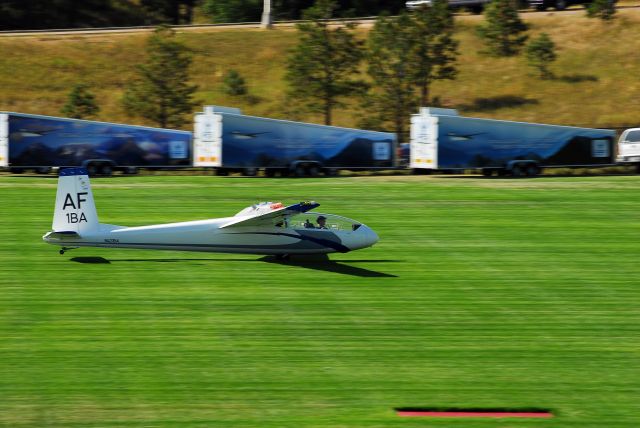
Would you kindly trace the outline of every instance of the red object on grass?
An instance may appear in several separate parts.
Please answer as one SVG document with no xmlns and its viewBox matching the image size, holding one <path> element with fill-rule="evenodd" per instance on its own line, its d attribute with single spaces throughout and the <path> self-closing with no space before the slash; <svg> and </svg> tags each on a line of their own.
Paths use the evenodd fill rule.
<svg viewBox="0 0 640 428">
<path fill-rule="evenodd" d="M 407 417 L 435 417 L 470 418 L 549 418 L 553 417 L 553 414 L 549 412 L 519 412 L 513 411 L 509 412 L 505 411 L 429 411 L 403 410 L 398 410 L 397 412 L 398 416 Z"/>
</svg>

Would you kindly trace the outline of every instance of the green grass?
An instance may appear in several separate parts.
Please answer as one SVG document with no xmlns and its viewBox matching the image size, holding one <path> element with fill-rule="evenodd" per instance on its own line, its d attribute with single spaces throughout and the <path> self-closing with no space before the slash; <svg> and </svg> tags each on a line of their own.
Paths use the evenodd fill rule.
<svg viewBox="0 0 640 428">
<path fill-rule="evenodd" d="M 260 256 L 80 248 L 61 256 L 40 238 L 50 228 L 56 179 L 4 176 L 0 178 L 0 398 L 0 426 L 15 427 L 472 427 L 637 427 L 640 422 L 640 289 L 639 177 L 623 176 L 513 180 L 445 177 L 362 177 L 298 180 L 197 177 L 122 177 L 92 180 L 101 222 L 134 225 L 227 216 L 258 200 L 318 200 L 325 211 L 361 220 L 379 233 L 381 241 L 370 249 L 331 256 L 333 264 L 280 264 L 261 261 Z M 558 414 L 553 420 L 436 420 L 396 417 L 392 408 L 414 406 L 492 408 L 550 408 Z M 84 257 L 102 257 L 110 263 L 78 263 Z"/>
<path fill-rule="evenodd" d="M 638 9 L 620 9 L 615 20 L 609 24 L 585 17 L 580 9 L 576 13 L 522 14 L 523 19 L 531 24 L 531 37 L 546 31 L 558 46 L 558 60 L 551 68 L 557 78 L 548 82 L 538 79 L 522 57 L 497 59 L 479 55 L 484 46 L 475 34 L 475 28 L 482 17 L 466 16 L 457 18 L 460 45 L 459 76 L 455 81 L 435 82 L 431 92 L 447 106 L 461 109 L 466 114 L 482 117 L 596 127 L 634 125 L 640 113 L 640 98 L 636 96 L 640 86 L 640 42 L 636 29 L 640 23 Z M 144 57 L 145 34 L 99 36 L 0 37 L 0 109 L 28 113 L 58 115 L 73 85 L 82 82 L 91 85 L 101 109 L 100 120 L 151 125 L 141 119 L 126 117 L 120 102 L 126 85 L 134 77 L 135 67 Z M 227 29 L 180 33 L 179 38 L 194 51 L 193 82 L 199 85 L 197 97 L 201 103 L 241 107 L 246 113 L 261 116 L 321 122 L 321 117 L 297 114 L 285 99 L 286 84 L 283 80 L 287 51 L 296 43 L 297 35 L 292 28 L 279 28 L 271 31 Z M 246 79 L 252 97 L 234 97 L 223 94 L 222 79 L 230 69 L 237 69 Z M 362 107 L 354 102 L 349 109 L 334 112 L 335 125 L 356 126 L 356 117 L 363 114 Z M 368 27 L 359 30 L 362 37 L 366 37 Z"/>
</svg>

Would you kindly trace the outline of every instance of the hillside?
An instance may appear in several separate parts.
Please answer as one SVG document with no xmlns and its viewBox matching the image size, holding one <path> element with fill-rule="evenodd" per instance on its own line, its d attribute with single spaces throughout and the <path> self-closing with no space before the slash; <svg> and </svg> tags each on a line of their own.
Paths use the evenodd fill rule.
<svg viewBox="0 0 640 428">
<path fill-rule="evenodd" d="M 542 81 L 533 76 L 522 57 L 499 59 L 484 57 L 477 52 L 483 47 L 474 30 L 481 17 L 466 16 L 458 19 L 458 38 L 461 42 L 460 73 L 455 81 L 437 82 L 432 91 L 446 106 L 457 108 L 469 115 L 516 120 L 592 126 L 621 126 L 637 124 L 640 120 L 640 72 L 640 40 L 635 29 L 640 23 L 640 10 L 621 9 L 612 25 L 585 18 L 581 8 L 574 13 L 524 14 L 523 18 L 531 25 L 531 35 L 547 31 L 558 47 L 559 60 L 552 67 L 557 77 L 554 81 Z M 71 86 L 77 82 L 85 82 L 92 86 L 101 107 L 100 120 L 143 123 L 140 119 L 127 117 L 119 104 L 125 83 L 133 76 L 136 63 L 142 59 L 146 35 L 141 34 L 102 36 L 44 36 L 29 38 L 0 38 L 0 110 L 57 115 Z M 283 80 L 286 51 L 296 42 L 296 31 L 288 27 L 268 31 L 249 29 L 218 29 L 199 32 L 184 32 L 178 36 L 195 52 L 192 80 L 201 87 L 196 97 L 204 104 L 215 104 L 241 107 L 245 113 L 274 117 L 318 121 L 318 117 L 296 115 L 287 108 L 284 93 L 286 88 Z M 252 97 L 236 98 L 224 95 L 221 90 L 222 76 L 233 67 L 247 79 Z M 354 104 L 351 110 L 336 112 L 336 125 L 353 126 L 358 106 Z M 359 32 L 365 37 L 368 29 L 362 27 Z"/>
</svg>

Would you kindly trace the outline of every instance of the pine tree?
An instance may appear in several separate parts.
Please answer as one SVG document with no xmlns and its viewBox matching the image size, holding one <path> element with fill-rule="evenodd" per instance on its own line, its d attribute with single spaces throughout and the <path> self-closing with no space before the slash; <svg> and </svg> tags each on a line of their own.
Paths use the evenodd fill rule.
<svg viewBox="0 0 640 428">
<path fill-rule="evenodd" d="M 220 23 L 241 22 L 252 22 L 260 20 L 263 6 L 263 0 L 204 0 L 202 7 L 204 14 L 208 16 L 212 22 Z"/>
<path fill-rule="evenodd" d="M 235 70 L 231 69 L 225 76 L 223 81 L 224 85 L 224 90 L 226 94 L 234 96 L 244 95 L 247 94 L 247 89 L 245 79 Z"/>
<path fill-rule="evenodd" d="M 138 2 L 149 17 L 156 23 L 165 23 L 174 25 L 178 25 L 184 23 L 189 24 L 192 22 L 193 10 L 197 0 L 138 0 Z"/>
<path fill-rule="evenodd" d="M 70 118 L 82 119 L 95 117 L 99 113 L 99 108 L 95 101 L 95 97 L 89 90 L 88 86 L 84 84 L 76 84 L 70 92 L 66 103 L 61 110 L 61 113 Z"/>
<path fill-rule="evenodd" d="M 484 53 L 497 57 L 512 56 L 518 54 L 525 43 L 528 37 L 525 33 L 528 27 L 520 18 L 518 12 L 515 0 L 492 0 L 485 9 L 484 15 L 485 23 L 478 27 L 477 31 L 479 36 L 484 39 L 487 49 Z"/>
<path fill-rule="evenodd" d="M 616 12 L 615 0 L 594 0 L 587 6 L 587 16 L 591 18 L 599 18 L 604 21 L 608 21 L 613 19 Z"/>
<path fill-rule="evenodd" d="M 420 92 L 420 105 L 425 106 L 429 103 L 429 91 L 430 85 L 434 80 L 453 79 L 457 76 L 457 71 L 454 65 L 458 54 L 458 42 L 453 39 L 454 25 L 453 15 L 446 0 L 435 0 L 430 7 L 421 7 L 411 15 L 411 27 L 413 31 L 414 43 L 411 51 L 413 56 L 411 60 L 415 83 L 418 87 Z"/>
<path fill-rule="evenodd" d="M 360 126 L 368 128 L 383 129 L 387 123 L 398 136 L 399 142 L 402 142 L 405 136 L 408 119 L 417 107 L 417 102 L 414 69 L 411 61 L 416 42 L 412 25 L 412 18 L 404 12 L 396 17 L 389 17 L 383 16 L 378 18 L 369 34 L 368 41 L 368 73 L 372 80 L 373 91 L 367 96 L 363 110 L 367 116 L 360 122 Z"/>
<path fill-rule="evenodd" d="M 316 4 L 305 12 L 305 18 L 310 21 L 296 25 L 300 35 L 299 43 L 288 56 L 286 79 L 290 87 L 288 94 L 291 99 L 301 102 L 305 111 L 323 114 L 325 124 L 331 125 L 333 109 L 345 106 L 343 99 L 363 91 L 364 83 L 354 78 L 359 72 L 359 65 L 363 57 L 363 43 L 356 38 L 352 30 L 357 26 L 353 23 L 348 23 L 335 29 L 330 28 L 326 20 L 332 17 L 337 4 L 330 0 L 319 0 Z"/>
<path fill-rule="evenodd" d="M 539 37 L 533 39 L 526 45 L 526 57 L 530 66 L 534 68 L 539 72 L 539 76 L 543 79 L 549 79 L 553 77 L 553 75 L 548 68 L 551 63 L 556 60 L 555 45 L 551 38 L 546 33 L 542 33 Z"/>
<path fill-rule="evenodd" d="M 193 101 L 193 96 L 198 86 L 188 84 L 191 59 L 190 53 L 186 47 L 175 39 L 175 32 L 167 27 L 159 27 L 147 41 L 147 61 L 143 64 L 137 66 L 137 79 L 130 84 L 125 93 L 123 100 L 124 107 L 128 114 L 135 116 L 139 116 L 154 122 L 161 127 L 179 127 L 189 121 L 184 115 L 191 112 L 197 103 Z"/>
</svg>

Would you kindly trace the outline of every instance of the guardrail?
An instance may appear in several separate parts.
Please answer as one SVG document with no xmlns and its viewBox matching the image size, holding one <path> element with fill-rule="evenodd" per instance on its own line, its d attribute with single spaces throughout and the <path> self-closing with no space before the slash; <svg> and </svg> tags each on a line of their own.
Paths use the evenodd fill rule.
<svg viewBox="0 0 640 428">
<path fill-rule="evenodd" d="M 0 36 L 4 36 L 54 34 L 71 34 L 78 33 L 85 34 L 89 33 L 128 32 L 143 32 L 152 31 L 156 29 L 159 25 L 148 25 L 144 26 L 112 27 L 95 27 L 73 28 L 51 29 L 27 30 L 4 30 L 0 31 Z M 234 23 L 191 24 L 173 25 L 169 25 L 170 28 L 180 30 L 193 30 L 223 27 L 260 27 L 262 22 L 238 22 Z M 324 20 L 328 22 L 343 23 L 369 21 L 375 20 L 377 16 L 369 16 L 367 17 L 343 18 L 335 18 Z M 283 26 L 292 25 L 308 21 L 302 20 L 289 20 L 285 21 L 277 21 L 273 22 L 273 26 Z"/>
<path fill-rule="evenodd" d="M 153 31 L 158 25 L 150 25 L 148 26 L 110 27 L 93 27 L 62 29 L 20 30 L 0 30 L 0 37 L 5 36 L 35 36 L 44 34 L 51 35 L 82 34 L 116 33 L 137 32 L 146 32 Z M 237 22 L 231 23 L 193 24 L 172 25 L 168 26 L 173 29 L 192 30 L 221 27 L 236 27 L 259 28 L 262 22 Z M 364 17 L 342 18 L 333 18 L 325 21 L 338 23 L 349 22 L 362 22 L 373 21 L 379 17 L 376 16 L 368 16 Z M 302 20 L 286 20 L 273 22 L 273 26 L 289 26 L 308 21 Z M 529 9 L 519 11 L 520 13 L 533 14 L 554 13 L 559 11 L 538 11 Z M 638 5 L 618 5 L 616 9 L 629 9 L 640 8 Z M 576 11 L 576 9 L 565 9 L 565 11 Z M 454 13 L 455 16 L 460 16 L 460 13 Z"/>
</svg>

